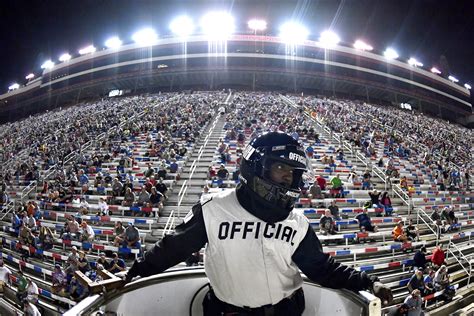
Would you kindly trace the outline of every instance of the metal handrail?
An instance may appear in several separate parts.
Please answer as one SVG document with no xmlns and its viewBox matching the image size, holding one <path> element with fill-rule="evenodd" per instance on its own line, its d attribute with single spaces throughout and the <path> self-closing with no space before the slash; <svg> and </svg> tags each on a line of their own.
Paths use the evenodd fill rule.
<svg viewBox="0 0 474 316">
<path fill-rule="evenodd" d="M 34 190 L 36 190 L 37 182 L 38 181 L 32 181 L 31 183 L 22 190 L 20 198 L 21 203 L 23 203 L 26 197 Z"/>
<path fill-rule="evenodd" d="M 14 203 L 13 201 L 9 201 L 5 206 L 4 204 L 4 209 L 6 210 L 2 217 L 0 219 L 1 222 L 8 214 L 14 210 Z"/>
<path fill-rule="evenodd" d="M 422 208 L 418 208 L 416 209 L 417 213 L 417 226 L 420 220 L 427 226 L 436 237 L 436 245 L 438 245 L 440 238 L 440 234 L 433 229 L 431 225 L 431 223 L 427 222 L 423 217 L 423 215 L 427 217 L 427 218 L 431 218 L 430 217 Z M 421 216 L 420 214 L 421 212 Z"/>
<path fill-rule="evenodd" d="M 167 221 L 163 230 L 162 237 L 162 238 L 168 233 L 172 231 L 172 227 L 174 226 L 175 217 L 174 214 L 175 210 L 172 210 L 170 216 L 169 216 Z"/>
<path fill-rule="evenodd" d="M 459 247 L 451 241 L 450 241 L 447 248 L 448 252 L 452 254 L 452 255 L 466 273 L 467 273 L 468 277 L 468 285 L 469 287 L 472 270 L 472 263 L 463 253 Z M 467 269 L 458 257 L 459 256 L 460 256 L 462 260 L 467 261 L 465 262 L 469 264 L 469 269 Z M 451 249 L 452 246 L 458 253 L 458 255 L 455 254 Z"/>
</svg>

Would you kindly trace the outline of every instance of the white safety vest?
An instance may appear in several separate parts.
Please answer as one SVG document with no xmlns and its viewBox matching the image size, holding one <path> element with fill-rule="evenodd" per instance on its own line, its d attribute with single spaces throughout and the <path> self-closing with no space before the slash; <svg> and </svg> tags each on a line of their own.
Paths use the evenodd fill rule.
<svg viewBox="0 0 474 316">
<path fill-rule="evenodd" d="M 227 190 L 212 196 L 212 200 L 202 206 L 202 211 L 208 239 L 204 260 L 206 273 L 217 297 L 224 302 L 237 306 L 254 308 L 270 304 L 276 304 L 301 287 L 303 282 L 297 266 L 292 260 L 292 256 L 307 233 L 309 222 L 304 215 L 292 211 L 286 220 L 273 224 L 269 224 L 259 219 L 244 209 L 238 202 L 235 190 Z"/>
</svg>

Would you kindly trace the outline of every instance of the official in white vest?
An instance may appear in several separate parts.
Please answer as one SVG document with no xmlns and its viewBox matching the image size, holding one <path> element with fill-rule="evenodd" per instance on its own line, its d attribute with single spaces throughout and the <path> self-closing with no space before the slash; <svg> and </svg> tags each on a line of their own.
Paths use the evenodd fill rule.
<svg viewBox="0 0 474 316">
<path fill-rule="evenodd" d="M 312 168 L 301 144 L 289 135 L 279 132 L 269 132 L 255 138 L 244 150 L 240 170 L 240 183 L 235 190 L 227 190 L 212 196 L 209 200 L 195 205 L 172 235 L 167 235 L 145 254 L 144 258 L 135 262 L 127 274 L 126 282 L 137 276 L 148 276 L 162 272 L 184 260 L 207 244 L 205 251 L 205 270 L 212 286 L 203 303 L 204 315 L 302 315 L 305 305 L 300 270 L 313 281 L 323 286 L 333 288 L 345 288 L 353 291 L 370 290 L 384 301 L 391 301 L 392 294 L 389 288 L 378 282 L 377 278 L 338 263 L 327 254 L 323 253 L 321 244 L 304 214 L 293 212 L 294 205 L 299 197 L 303 174 Z"/>
</svg>

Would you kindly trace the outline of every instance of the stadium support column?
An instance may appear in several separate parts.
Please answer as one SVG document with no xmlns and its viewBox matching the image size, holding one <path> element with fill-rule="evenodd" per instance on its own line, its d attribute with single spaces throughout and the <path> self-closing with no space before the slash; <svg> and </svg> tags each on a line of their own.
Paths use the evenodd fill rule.
<svg viewBox="0 0 474 316">
<path fill-rule="evenodd" d="M 368 88 L 365 84 L 365 89 L 366 93 L 367 103 L 370 103 L 369 94 Z"/>
<path fill-rule="evenodd" d="M 256 74 L 254 73 L 253 72 L 253 76 L 252 87 L 253 91 L 255 91 L 256 78 Z"/>
<path fill-rule="evenodd" d="M 296 94 L 297 93 L 297 89 L 296 76 L 294 76 L 293 79 L 293 83 L 294 93 Z"/>
<path fill-rule="evenodd" d="M 334 98 L 336 96 L 335 91 L 335 80 L 332 80 L 332 84 L 333 96 Z"/>
<path fill-rule="evenodd" d="M 80 102 L 79 101 L 79 97 L 80 98 L 82 91 L 82 87 L 80 90 L 79 88 L 78 94 L 76 98 L 76 103 Z"/>
</svg>

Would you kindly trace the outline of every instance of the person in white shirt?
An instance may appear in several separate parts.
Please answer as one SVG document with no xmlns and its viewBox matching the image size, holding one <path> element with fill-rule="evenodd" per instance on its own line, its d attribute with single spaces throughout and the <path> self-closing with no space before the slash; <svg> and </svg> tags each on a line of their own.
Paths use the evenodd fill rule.
<svg viewBox="0 0 474 316">
<path fill-rule="evenodd" d="M 4 265 L 3 259 L 0 259 L 0 295 L 3 295 L 5 285 L 10 283 L 10 279 L 11 271 L 9 268 Z"/>
<path fill-rule="evenodd" d="M 39 292 L 38 287 L 32 279 L 30 279 L 28 280 L 27 293 L 27 300 L 35 305 L 38 301 Z"/>
<path fill-rule="evenodd" d="M 39 310 L 34 304 L 35 303 L 30 302 L 26 299 L 25 298 L 24 305 L 24 310 L 23 308 L 24 314 L 26 316 L 41 316 L 41 314 Z"/>
<path fill-rule="evenodd" d="M 83 242 L 91 242 L 93 241 L 95 237 L 95 233 L 92 227 L 85 221 L 81 222 L 82 232 L 81 238 Z"/>
</svg>

